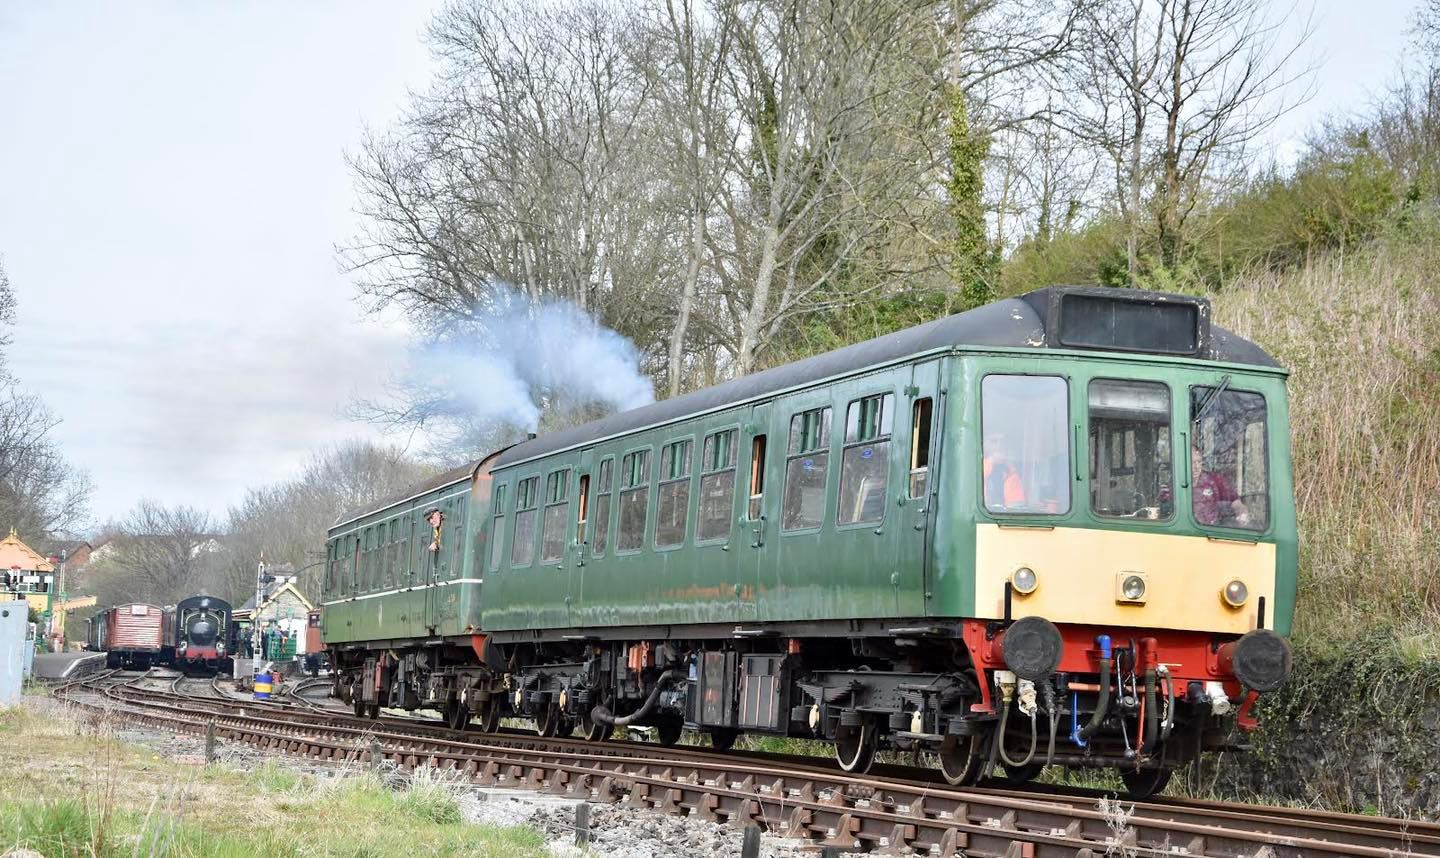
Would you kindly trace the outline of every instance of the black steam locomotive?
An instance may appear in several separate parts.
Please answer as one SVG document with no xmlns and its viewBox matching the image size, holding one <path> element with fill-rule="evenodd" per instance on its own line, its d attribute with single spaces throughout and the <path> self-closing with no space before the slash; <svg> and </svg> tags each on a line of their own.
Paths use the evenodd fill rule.
<svg viewBox="0 0 1440 858">
<path fill-rule="evenodd" d="M 213 672 L 230 669 L 232 663 L 233 631 L 232 606 L 227 601 L 213 596 L 197 595 L 182 600 L 167 611 L 166 641 L 175 666 L 188 672 Z"/>
</svg>

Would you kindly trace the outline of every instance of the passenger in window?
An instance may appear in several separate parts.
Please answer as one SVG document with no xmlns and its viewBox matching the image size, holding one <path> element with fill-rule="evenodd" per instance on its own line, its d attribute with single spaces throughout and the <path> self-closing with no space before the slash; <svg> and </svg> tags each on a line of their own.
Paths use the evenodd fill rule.
<svg viewBox="0 0 1440 858">
<path fill-rule="evenodd" d="M 1249 511 L 1228 480 L 1221 472 L 1204 470 L 1204 457 L 1199 446 L 1192 446 L 1191 455 L 1193 486 L 1192 500 L 1196 521 L 1206 525 L 1227 525 L 1248 526 L 1250 522 Z"/>
</svg>

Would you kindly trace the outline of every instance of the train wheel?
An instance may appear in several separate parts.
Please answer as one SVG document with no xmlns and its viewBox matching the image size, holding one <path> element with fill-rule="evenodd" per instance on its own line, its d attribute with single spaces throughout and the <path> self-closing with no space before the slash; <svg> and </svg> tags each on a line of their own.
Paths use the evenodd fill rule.
<svg viewBox="0 0 1440 858">
<path fill-rule="evenodd" d="M 1008 764 L 1002 764 L 1006 777 L 1006 781 L 1015 785 L 1020 785 L 1028 783 L 1036 779 L 1043 771 L 1045 764 L 1038 762 L 1032 762 L 1023 766 L 1012 766 Z"/>
<path fill-rule="evenodd" d="M 457 698 L 452 698 L 445 704 L 444 717 L 445 723 L 450 729 L 460 731 L 465 729 L 470 722 L 471 714 L 468 708 Z"/>
<path fill-rule="evenodd" d="M 486 733 L 494 733 L 499 729 L 501 717 L 500 698 L 492 696 L 490 700 L 482 706 L 479 724 L 479 729 Z"/>
<path fill-rule="evenodd" d="M 873 763 L 876 750 L 876 740 L 873 726 L 866 724 L 856 727 L 839 726 L 835 740 L 836 758 L 842 770 L 858 775 L 867 773 Z"/>
<path fill-rule="evenodd" d="M 985 734 L 981 731 L 968 736 L 960 736 L 946 739 L 938 751 L 941 773 L 948 783 L 955 786 L 970 786 L 976 784 L 984 773 L 987 760 Z"/>
<path fill-rule="evenodd" d="M 552 705 L 545 707 L 537 718 L 537 731 L 540 736 L 548 738 L 556 736 L 559 731 L 560 723 L 563 720 L 557 707 Z"/>
<path fill-rule="evenodd" d="M 713 748 L 718 751 L 728 751 L 733 747 L 738 736 L 738 731 L 732 728 L 713 728 L 709 730 L 709 734 Z"/>
<path fill-rule="evenodd" d="M 588 713 L 581 714 L 580 725 L 586 740 L 593 742 L 602 742 L 608 740 L 614 729 L 609 725 L 593 720 Z"/>
<path fill-rule="evenodd" d="M 675 745 L 683 735 L 683 721 L 678 718 L 662 720 L 656 726 L 656 736 L 659 743 L 667 747 Z"/>
<path fill-rule="evenodd" d="M 1125 786 L 1128 797 L 1137 800 L 1147 799 L 1162 791 L 1168 783 L 1172 773 L 1170 768 L 1159 768 L 1158 769 L 1120 770 L 1120 777 Z"/>
</svg>

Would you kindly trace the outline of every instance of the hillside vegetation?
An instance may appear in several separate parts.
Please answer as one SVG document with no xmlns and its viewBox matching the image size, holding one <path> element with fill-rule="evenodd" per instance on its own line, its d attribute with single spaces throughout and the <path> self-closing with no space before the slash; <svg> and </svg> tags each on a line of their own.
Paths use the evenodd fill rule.
<svg viewBox="0 0 1440 858">
<path fill-rule="evenodd" d="M 1306 639 L 1337 640 L 1382 627 L 1409 650 L 1440 655 L 1440 252 L 1431 240 L 1381 240 L 1352 252 L 1337 251 L 1283 272 L 1245 275 L 1213 297 L 1218 322 L 1263 344 L 1291 369 L 1291 419 L 1301 545 L 1301 571 L 1297 635 Z"/>
</svg>

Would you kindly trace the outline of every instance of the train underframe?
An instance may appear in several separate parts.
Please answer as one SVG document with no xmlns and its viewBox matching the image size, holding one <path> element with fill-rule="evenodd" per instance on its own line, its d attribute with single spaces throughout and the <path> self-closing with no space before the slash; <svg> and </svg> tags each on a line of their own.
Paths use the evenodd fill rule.
<svg viewBox="0 0 1440 858">
<path fill-rule="evenodd" d="M 1171 772 L 1205 751 L 1235 747 L 1238 734 L 1255 726 L 1251 711 L 1260 690 L 1275 690 L 1289 674 L 1289 650 L 1278 636 L 1260 630 L 1240 638 L 1197 632 L 1058 626 L 1036 617 L 1011 624 L 972 620 L 941 624 L 853 622 L 786 625 L 784 636 L 766 628 L 628 629 L 624 639 L 580 632 L 536 640 L 535 633 L 367 643 L 330 649 L 337 697 L 350 703 L 357 715 L 375 717 L 381 707 L 436 709 L 457 730 L 472 722 L 492 732 L 504 717 L 533 719 L 541 736 L 580 734 L 602 742 L 619 726 L 649 726 L 662 744 L 674 744 L 686 728 L 706 733 L 716 748 L 727 749 L 744 733 L 830 741 L 842 769 L 863 774 L 881 749 L 932 755 L 951 784 L 971 784 L 1000 767 L 1011 781 L 1029 781 L 1047 765 L 1116 768 L 1133 796 L 1145 796 L 1163 788 Z"/>
</svg>

